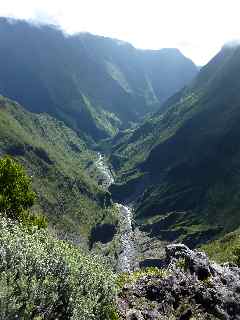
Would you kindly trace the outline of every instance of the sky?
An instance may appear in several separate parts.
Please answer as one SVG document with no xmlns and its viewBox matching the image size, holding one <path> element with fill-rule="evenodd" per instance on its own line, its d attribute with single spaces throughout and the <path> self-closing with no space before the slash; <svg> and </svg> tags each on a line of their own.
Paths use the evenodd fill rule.
<svg viewBox="0 0 240 320">
<path fill-rule="evenodd" d="M 198 65 L 204 65 L 220 50 L 224 43 L 235 40 L 240 38 L 240 25 L 239 20 L 240 4 L 240 0 L 84 0 L 0 0 L 0 16 L 11 17 L 30 20 L 35 22 L 55 24 L 60 26 L 66 33 L 86 32 L 115 38 L 129 42 L 138 48 L 149 49 L 171 48 L 172 47 L 180 49 L 182 53 L 191 59 Z"/>
</svg>

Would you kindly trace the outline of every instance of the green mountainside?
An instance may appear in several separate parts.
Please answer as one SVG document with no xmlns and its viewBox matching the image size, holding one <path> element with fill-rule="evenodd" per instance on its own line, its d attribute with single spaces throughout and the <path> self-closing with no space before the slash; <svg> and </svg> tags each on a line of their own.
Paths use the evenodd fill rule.
<svg viewBox="0 0 240 320">
<path fill-rule="evenodd" d="M 162 107 L 160 111 L 147 119 L 144 123 L 134 130 L 130 130 L 115 137 L 112 153 L 110 158 L 113 166 L 118 174 L 118 184 L 112 187 L 112 192 L 116 198 L 122 200 L 127 198 L 130 189 L 137 199 L 136 210 L 136 219 L 141 226 L 153 236 L 159 237 L 165 240 L 181 240 L 190 246 L 194 246 L 213 238 L 234 230 L 238 228 L 240 223 L 239 209 L 240 205 L 239 185 L 240 181 L 239 170 L 240 156 L 239 141 L 240 131 L 239 127 L 240 111 L 239 107 L 240 103 L 240 47 L 225 47 L 221 51 L 209 64 L 202 68 L 199 74 L 189 86 L 169 99 Z"/>
<path fill-rule="evenodd" d="M 1 57 L 0 93 L 23 103 L 24 108 L 9 100 L 1 97 L 1 136 L 0 149 L 1 155 L 10 154 L 21 162 L 33 178 L 33 184 L 39 198 L 34 211 L 42 211 L 49 216 L 52 226 L 63 233 L 79 235 L 88 238 L 97 223 L 116 221 L 110 194 L 99 187 L 95 163 L 98 155 L 89 149 L 89 142 L 99 142 L 106 153 L 110 153 L 110 162 L 116 174 L 116 184 L 110 188 L 114 198 L 123 202 L 136 202 L 136 220 L 143 230 L 163 240 L 181 240 L 192 247 L 236 229 L 240 221 L 237 214 L 239 204 L 238 185 L 238 146 L 239 60 L 239 48 L 225 46 L 217 56 L 197 74 L 197 68 L 176 49 L 140 50 L 122 41 L 97 36 L 86 33 L 70 36 L 51 26 L 34 26 L 26 22 L 0 18 L 0 33 L 2 40 L 0 44 Z"/>
<path fill-rule="evenodd" d="M 125 42 L 84 33 L 70 36 L 52 26 L 36 26 L 23 21 L 0 18 L 0 206 L 0 319 L 114 320 L 139 319 L 235 319 L 240 313 L 240 217 L 239 213 L 240 203 L 240 46 L 226 46 L 204 67 L 199 69 L 176 49 L 140 50 Z M 187 248 L 199 247 L 209 255 Z M 217 262 L 230 264 L 218 265 L 207 257 Z"/>
<path fill-rule="evenodd" d="M 31 112 L 46 112 L 60 120 L 64 121 L 66 125 L 95 141 L 115 134 L 119 128 L 125 128 L 137 121 L 149 112 L 156 110 L 161 102 L 188 83 L 198 72 L 197 67 L 188 59 L 175 49 L 167 49 L 153 52 L 138 50 L 129 44 L 121 41 L 92 35 L 86 33 L 70 36 L 64 34 L 56 28 L 51 26 L 35 26 L 23 21 L 0 18 L 0 49 L 1 53 L 0 64 L 1 71 L 0 78 L 0 90 L 1 94 L 17 101 Z"/>
<path fill-rule="evenodd" d="M 84 140 L 79 137 L 76 133 L 57 120 L 46 114 L 34 114 L 25 110 L 18 104 L 1 96 L 0 101 L 0 155 L 8 154 L 16 159 L 23 164 L 33 181 L 33 187 L 37 194 L 37 202 L 33 210 L 36 212 L 42 212 L 47 215 L 52 227 L 63 236 L 74 236 L 79 237 L 83 240 L 88 238 L 93 227 L 107 219 L 111 220 L 112 208 L 109 194 L 97 185 L 97 174 L 94 168 L 93 162 L 97 159 L 97 155 L 86 147 Z"/>
</svg>

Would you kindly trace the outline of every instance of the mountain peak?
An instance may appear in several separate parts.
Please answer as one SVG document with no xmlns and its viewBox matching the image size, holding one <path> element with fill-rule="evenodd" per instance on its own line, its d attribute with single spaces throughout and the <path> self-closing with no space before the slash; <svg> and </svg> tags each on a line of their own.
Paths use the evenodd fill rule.
<svg viewBox="0 0 240 320">
<path fill-rule="evenodd" d="M 224 44 L 223 49 L 234 49 L 240 47 L 240 39 L 234 39 L 236 40 L 232 40 Z"/>
</svg>

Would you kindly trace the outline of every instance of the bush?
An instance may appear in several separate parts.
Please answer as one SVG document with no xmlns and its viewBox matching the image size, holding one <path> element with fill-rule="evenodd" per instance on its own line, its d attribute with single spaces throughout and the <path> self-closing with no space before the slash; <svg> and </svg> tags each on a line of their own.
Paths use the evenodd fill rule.
<svg viewBox="0 0 240 320">
<path fill-rule="evenodd" d="M 27 176 L 23 167 L 8 156 L 0 159 L 0 212 L 6 212 L 8 216 L 15 219 L 19 217 L 20 213 L 29 208 L 33 205 L 36 195 L 31 189 L 31 179 Z"/>
<path fill-rule="evenodd" d="M 36 215 L 37 214 L 31 214 L 31 213 L 27 211 L 24 211 L 19 214 L 19 218 L 18 220 L 30 231 L 35 228 L 39 229 L 44 228 L 45 230 L 48 226 L 48 221 L 46 217 L 44 215 L 40 214 Z"/>
<path fill-rule="evenodd" d="M 236 246 L 233 250 L 233 253 L 235 257 L 234 261 L 239 267 L 240 265 L 240 246 Z"/>
<path fill-rule="evenodd" d="M 46 231 L 48 230 L 41 229 L 31 233 L 26 233 L 20 225 L 0 216 L 0 319 L 49 319 L 94 320 L 116 319 L 116 314 L 113 309 L 116 290 L 115 287 L 115 277 L 111 270 L 104 264 L 101 258 L 82 253 L 79 249 L 64 241 L 57 240 Z"/>
<path fill-rule="evenodd" d="M 118 288 L 122 289 L 126 284 L 131 284 L 136 282 L 140 279 L 144 277 L 149 276 L 153 277 L 154 276 L 162 278 L 166 277 L 170 274 L 169 273 L 167 270 L 155 267 L 148 267 L 146 268 L 134 271 L 129 274 L 128 272 L 120 273 L 117 278 L 117 284 Z"/>
</svg>

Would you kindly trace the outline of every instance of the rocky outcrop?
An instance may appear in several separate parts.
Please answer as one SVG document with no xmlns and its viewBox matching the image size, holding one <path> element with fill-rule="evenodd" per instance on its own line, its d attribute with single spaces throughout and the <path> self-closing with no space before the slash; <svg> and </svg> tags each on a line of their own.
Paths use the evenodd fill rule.
<svg viewBox="0 0 240 320">
<path fill-rule="evenodd" d="M 174 244 L 166 247 L 166 255 L 164 271 L 160 272 L 156 269 L 155 275 L 151 269 L 151 272 L 142 273 L 134 282 L 125 284 L 118 299 L 118 304 L 121 316 L 121 319 L 136 320 L 166 320 L 214 319 L 233 320 L 240 319 L 240 268 L 234 265 L 227 264 L 219 265 L 210 261 L 205 253 L 194 250 L 193 251 L 183 244 Z"/>
</svg>

